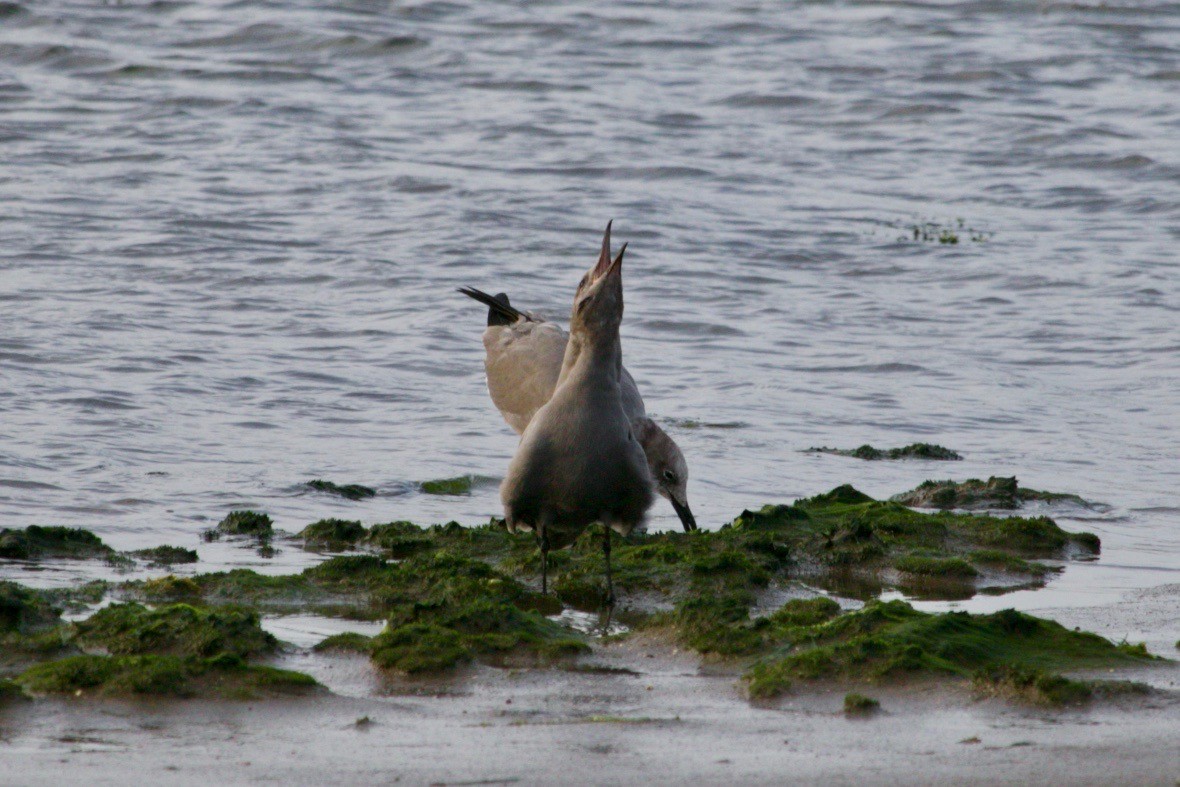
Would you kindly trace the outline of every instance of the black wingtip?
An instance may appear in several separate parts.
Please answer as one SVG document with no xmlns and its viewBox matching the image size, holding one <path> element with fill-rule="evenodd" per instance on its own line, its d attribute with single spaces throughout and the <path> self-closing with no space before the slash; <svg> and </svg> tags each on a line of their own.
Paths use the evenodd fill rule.
<svg viewBox="0 0 1180 787">
<path fill-rule="evenodd" d="M 489 307 L 487 323 L 489 326 L 498 325 L 510 325 L 522 320 L 528 320 L 527 315 L 512 307 L 506 294 L 502 293 L 492 296 L 482 291 L 472 287 L 460 287 L 457 291 Z"/>
</svg>

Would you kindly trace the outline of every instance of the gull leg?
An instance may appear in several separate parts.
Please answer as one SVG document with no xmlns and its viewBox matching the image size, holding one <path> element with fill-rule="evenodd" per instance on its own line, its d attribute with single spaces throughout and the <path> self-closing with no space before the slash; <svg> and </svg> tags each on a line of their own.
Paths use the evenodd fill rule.
<svg viewBox="0 0 1180 787">
<path fill-rule="evenodd" d="M 606 603 L 609 608 L 613 608 L 615 601 L 615 597 L 613 589 L 613 583 L 611 563 L 611 529 L 605 522 L 602 523 L 603 533 L 603 552 L 605 560 L 605 571 L 607 586 L 607 592 Z"/>
<path fill-rule="evenodd" d="M 543 525 L 540 529 L 539 541 L 539 545 L 541 553 L 542 577 L 542 594 L 547 594 L 547 582 L 548 562 L 549 542 L 546 530 Z"/>
</svg>

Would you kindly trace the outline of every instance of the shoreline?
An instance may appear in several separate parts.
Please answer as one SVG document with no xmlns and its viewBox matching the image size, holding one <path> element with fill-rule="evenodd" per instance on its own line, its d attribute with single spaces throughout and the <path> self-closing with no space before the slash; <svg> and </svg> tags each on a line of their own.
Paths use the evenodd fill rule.
<svg viewBox="0 0 1180 787">
<path fill-rule="evenodd" d="M 696 655 L 632 640 L 599 647 L 592 661 L 609 668 L 625 665 L 631 672 L 467 668 L 462 681 L 392 681 L 381 696 L 346 696 L 374 685 L 374 670 L 363 656 L 338 656 L 315 677 L 341 693 L 316 692 L 313 696 L 238 702 L 199 700 L 145 701 L 50 699 L 13 705 L 0 712 L 3 750 L 20 759 L 22 784 L 45 785 L 84 780 L 95 785 L 125 783 L 128 771 L 148 774 L 159 784 L 278 782 L 284 783 L 531 784 L 565 782 L 682 784 L 687 782 L 881 784 L 1094 784 L 1125 783 L 1173 785 L 1180 774 L 1174 719 L 1180 708 L 1180 663 L 1159 664 L 1124 675 L 1161 688 L 1150 696 L 1110 700 L 1080 708 L 1046 710 L 996 699 L 964 700 L 961 689 L 936 681 L 864 689 L 881 701 L 882 711 L 868 718 L 848 718 L 840 707 L 846 686 L 815 684 L 771 704 L 749 704 L 737 691 L 732 673 L 702 668 Z M 1152 598 L 1131 598 L 1100 608 L 1111 617 L 1137 610 L 1143 619 L 1163 622 L 1180 590 L 1179 584 Z M 299 654 L 281 659 L 280 666 L 298 667 Z"/>
</svg>

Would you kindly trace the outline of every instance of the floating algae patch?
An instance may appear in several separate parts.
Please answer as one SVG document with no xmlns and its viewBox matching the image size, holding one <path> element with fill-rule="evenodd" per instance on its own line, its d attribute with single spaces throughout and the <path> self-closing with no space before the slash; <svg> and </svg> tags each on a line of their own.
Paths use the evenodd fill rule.
<svg viewBox="0 0 1180 787">
<path fill-rule="evenodd" d="M 807 453 L 820 453 L 851 457 L 872 461 L 885 460 L 917 459 L 947 461 L 961 460 L 963 456 L 952 450 L 938 445 L 926 443 L 914 443 L 904 447 L 887 449 L 878 449 L 868 444 L 863 445 L 855 449 L 840 449 L 824 447 L 815 447 L 808 449 Z"/>
<path fill-rule="evenodd" d="M 299 534 L 304 541 L 306 547 L 340 550 L 356 546 L 358 542 L 367 537 L 367 530 L 359 521 L 345 520 L 331 518 L 320 520 L 305 527 Z"/>
<path fill-rule="evenodd" d="M 376 496 L 376 490 L 366 486 L 355 484 L 339 485 L 333 482 L 319 479 L 306 482 L 305 486 L 315 490 L 342 497 L 349 500 L 356 501 Z"/>
<path fill-rule="evenodd" d="M 421 483 L 421 490 L 427 494 L 442 495 L 462 495 L 470 493 L 474 486 L 484 486 L 497 483 L 497 479 L 492 477 L 476 475 L 465 475 L 451 478 L 431 480 Z"/>
<path fill-rule="evenodd" d="M 301 673 L 266 666 L 250 665 L 236 655 L 226 653 L 207 658 L 160 655 L 106 656 L 85 654 L 35 665 L 18 676 L 15 681 L 27 693 L 36 695 L 57 694 L 112 696 L 145 695 L 180 697 L 206 696 L 233 699 L 251 699 L 271 694 L 307 690 L 317 685 L 313 678 Z"/>
<path fill-rule="evenodd" d="M 441 495 L 458 495 L 470 493 L 475 476 L 467 475 L 452 478 L 427 481 L 421 484 L 422 491 L 428 494 Z"/>
<path fill-rule="evenodd" d="M 891 500 L 916 508 L 956 509 L 973 510 L 990 509 L 1013 510 L 1021 507 L 1023 503 L 1032 501 L 1051 502 L 1068 502 L 1091 509 L 1093 504 L 1076 495 L 1047 492 L 1020 487 L 1015 477 L 997 477 L 993 476 L 984 481 L 977 479 L 969 479 L 963 482 L 927 480 L 913 490 L 894 496 Z"/>
<path fill-rule="evenodd" d="M 273 522 L 270 516 L 266 514 L 249 510 L 232 511 L 219 522 L 215 531 L 219 533 L 233 535 L 245 535 L 257 537 L 267 537 L 273 533 Z"/>
<path fill-rule="evenodd" d="M 79 559 L 110 558 L 117 554 L 95 534 L 84 529 L 58 526 L 43 526 L 33 525 L 22 529 L 0 529 L 0 558 L 27 560 L 51 558 Z"/>
<path fill-rule="evenodd" d="M 198 562 L 198 556 L 197 551 L 180 547 L 164 545 L 148 549 L 138 550 L 131 552 L 132 556 L 148 562 L 151 566 L 169 566 L 177 564 L 186 564 Z"/>
<path fill-rule="evenodd" d="M 872 601 L 863 608 L 814 626 L 773 627 L 766 637 L 769 652 L 752 665 L 744 676 L 750 696 L 756 700 L 776 696 L 789 688 L 793 682 L 826 679 L 878 682 L 910 676 L 934 675 L 969 678 L 982 670 L 1004 669 L 1039 670 L 1047 674 L 1055 670 L 1126 666 L 1148 662 L 1152 656 L 1120 647 L 1097 635 L 1067 629 L 1059 624 L 1007 609 L 990 615 L 973 615 L 963 612 L 932 614 L 920 612 L 902 601 Z"/>
</svg>

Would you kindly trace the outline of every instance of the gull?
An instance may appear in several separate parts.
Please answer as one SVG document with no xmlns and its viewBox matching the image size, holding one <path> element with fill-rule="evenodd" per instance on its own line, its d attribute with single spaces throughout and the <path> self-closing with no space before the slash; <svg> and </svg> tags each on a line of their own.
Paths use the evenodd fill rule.
<svg viewBox="0 0 1180 787">
<path fill-rule="evenodd" d="M 487 386 L 493 402 L 511 428 L 519 434 L 523 433 L 536 412 L 551 398 L 561 373 L 569 336 L 560 326 L 513 307 L 504 292 L 493 296 L 472 287 L 463 287 L 458 290 L 488 307 L 488 325 L 483 334 Z M 644 451 L 657 493 L 671 503 L 686 532 L 697 530 L 697 525 L 687 499 L 688 468 L 683 453 L 673 439 L 647 415 L 644 403 L 634 379 L 625 367 L 621 367 L 619 377 L 622 406 L 631 423 L 633 432 Z M 610 259 L 610 227 L 608 223 L 599 260 Z"/>
<path fill-rule="evenodd" d="M 570 320 L 570 333 L 552 396 L 529 419 L 500 489 L 506 524 L 510 532 L 533 531 L 537 536 L 542 556 L 542 592 L 547 593 L 548 551 L 568 546 L 596 521 L 602 523 L 608 606 L 614 603 L 610 556 L 612 530 L 626 536 L 642 522 L 655 497 L 648 462 L 623 406 L 620 325 L 623 312 L 622 262 L 626 244 L 612 262 L 607 239 L 597 263 L 586 273 L 577 288 Z"/>
</svg>

